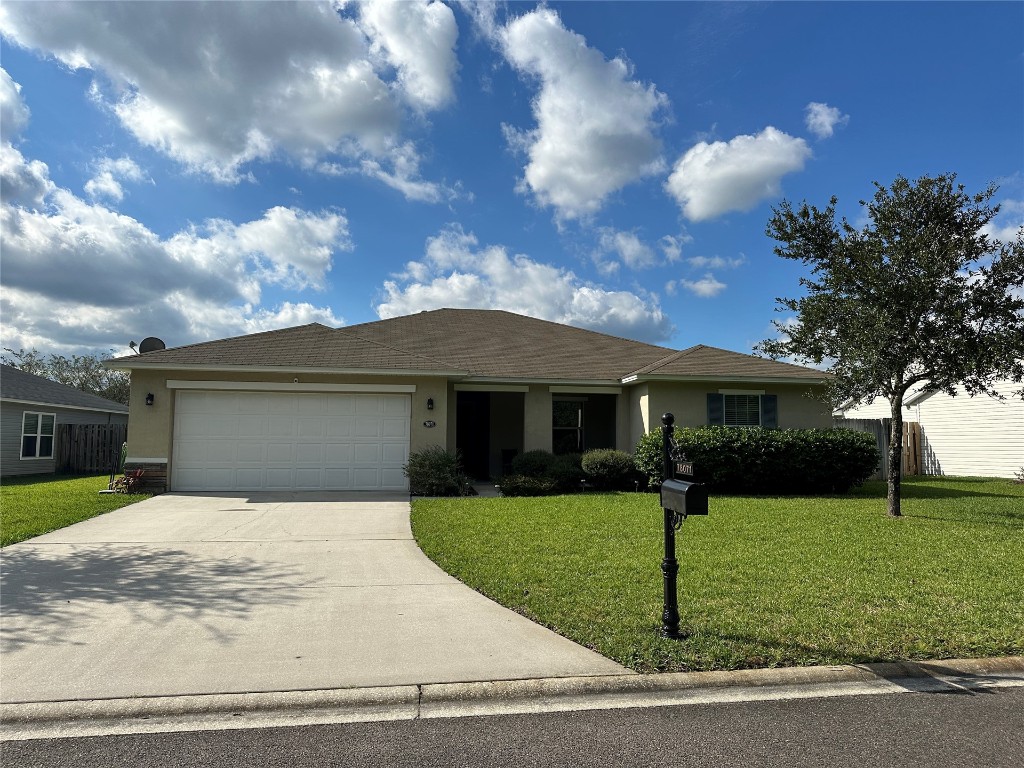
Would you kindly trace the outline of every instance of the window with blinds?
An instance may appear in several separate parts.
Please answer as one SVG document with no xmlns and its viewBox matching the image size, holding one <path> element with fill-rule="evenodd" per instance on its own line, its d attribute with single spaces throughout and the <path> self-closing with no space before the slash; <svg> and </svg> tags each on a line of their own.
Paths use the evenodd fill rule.
<svg viewBox="0 0 1024 768">
<path fill-rule="evenodd" d="M 724 426 L 757 426 L 761 425 L 760 410 L 760 395 L 742 395 L 726 394 L 724 398 Z"/>
</svg>

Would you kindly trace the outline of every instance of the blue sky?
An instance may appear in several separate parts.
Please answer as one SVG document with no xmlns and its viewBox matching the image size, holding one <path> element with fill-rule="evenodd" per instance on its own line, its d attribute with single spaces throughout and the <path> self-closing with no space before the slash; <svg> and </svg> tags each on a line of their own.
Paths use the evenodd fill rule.
<svg viewBox="0 0 1024 768">
<path fill-rule="evenodd" d="M 784 198 L 824 205 L 836 194 L 840 212 L 857 224 L 874 182 L 954 171 L 971 192 L 997 182 L 1003 209 L 992 234 L 1009 238 L 1024 219 L 1024 3 L 435 3 L 5 3 L 0 8 L 2 346 L 62 353 L 122 350 L 129 340 L 155 335 L 175 345 L 316 321 L 338 326 L 447 306 L 500 308 L 677 348 L 703 343 L 745 352 L 773 332 L 775 296 L 795 296 L 802 267 L 776 257 L 764 232 L 772 207 Z"/>
</svg>

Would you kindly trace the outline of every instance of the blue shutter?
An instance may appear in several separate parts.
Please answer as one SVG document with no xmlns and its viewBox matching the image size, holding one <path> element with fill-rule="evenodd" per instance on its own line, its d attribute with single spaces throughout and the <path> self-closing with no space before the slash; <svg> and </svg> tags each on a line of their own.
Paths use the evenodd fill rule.
<svg viewBox="0 0 1024 768">
<path fill-rule="evenodd" d="M 724 425 L 724 395 L 716 393 L 707 393 L 707 416 L 709 425 Z"/>
<path fill-rule="evenodd" d="M 761 426 L 768 428 L 777 428 L 778 424 L 777 399 L 777 395 L 761 395 L 760 399 L 761 417 Z"/>
</svg>

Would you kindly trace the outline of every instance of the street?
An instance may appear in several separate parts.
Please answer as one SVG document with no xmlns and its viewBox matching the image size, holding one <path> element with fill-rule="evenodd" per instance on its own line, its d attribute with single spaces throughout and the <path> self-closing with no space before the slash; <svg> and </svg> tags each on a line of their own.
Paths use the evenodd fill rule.
<svg viewBox="0 0 1024 768">
<path fill-rule="evenodd" d="M 355 724 L 4 742 L 1 757 L 5 768 L 37 766 L 83 768 L 114 766 L 353 766 L 639 766 L 829 766 L 858 768 L 963 765 L 1015 768 L 1024 762 L 1024 688 L 999 688 L 985 691 L 878 695 L 524 715 L 362 723 Z"/>
</svg>

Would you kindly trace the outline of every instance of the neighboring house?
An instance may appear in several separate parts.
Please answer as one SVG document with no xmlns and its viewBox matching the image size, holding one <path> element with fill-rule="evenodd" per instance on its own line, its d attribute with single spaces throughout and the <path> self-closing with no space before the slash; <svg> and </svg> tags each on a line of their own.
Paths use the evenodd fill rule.
<svg viewBox="0 0 1024 768">
<path fill-rule="evenodd" d="M 1005 400 L 983 395 L 971 397 L 963 387 L 958 387 L 955 396 L 918 387 L 910 391 L 904 401 L 903 417 L 905 421 L 920 423 L 921 429 L 921 473 L 928 475 L 950 475 L 1012 478 L 1024 465 L 1024 399 L 1015 394 L 1022 386 L 1003 379 L 995 383 L 995 389 Z M 878 398 L 870 405 L 843 408 L 836 415 L 850 419 L 890 419 L 890 405 L 884 398 Z"/>
<path fill-rule="evenodd" d="M 407 489 L 402 468 L 410 453 L 434 445 L 460 451 L 466 471 L 478 478 L 501 476 L 516 453 L 536 449 L 566 452 L 608 447 L 631 451 L 641 435 L 659 426 L 662 413 L 671 410 L 682 427 L 714 424 L 828 428 L 833 423 L 828 405 L 807 395 L 823 392 L 823 372 L 705 346 L 679 351 L 496 310 L 443 309 L 337 329 L 317 324 L 150 352 L 107 362 L 111 367 L 131 370 L 132 427 L 126 467 L 146 468 L 148 478 L 167 477 L 170 491 L 221 491 L 288 489 Z"/>
<path fill-rule="evenodd" d="M 0 475 L 7 476 L 51 473 L 55 472 L 56 440 L 59 424 L 127 424 L 129 409 L 122 404 L 33 375 L 7 365 L 0 365 Z"/>
</svg>

